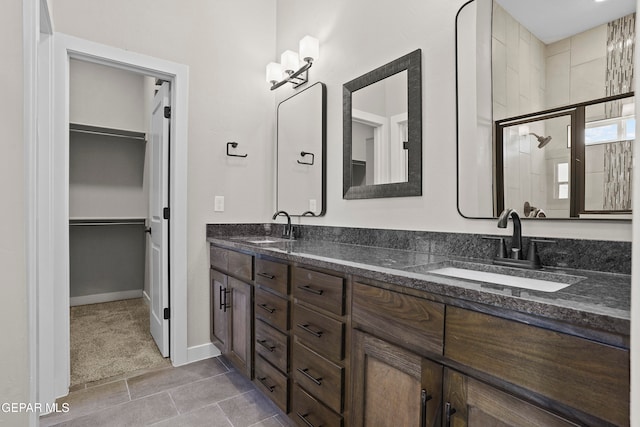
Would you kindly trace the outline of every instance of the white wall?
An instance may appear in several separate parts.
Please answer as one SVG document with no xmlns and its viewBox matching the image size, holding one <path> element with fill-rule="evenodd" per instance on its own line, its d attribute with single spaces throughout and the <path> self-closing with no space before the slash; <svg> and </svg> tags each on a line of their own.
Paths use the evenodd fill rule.
<svg viewBox="0 0 640 427">
<path fill-rule="evenodd" d="M 327 84 L 328 125 L 327 172 L 327 215 L 322 218 L 303 218 L 304 223 L 325 225 L 482 233 L 498 233 L 495 220 L 470 220 L 462 218 L 456 209 L 456 128 L 455 67 L 455 15 L 464 1 L 431 1 L 403 0 L 372 3 L 365 0 L 328 0 L 321 2 L 294 0 L 278 0 L 277 29 L 277 49 L 271 60 L 275 60 L 284 49 L 297 49 L 297 43 L 306 33 L 320 38 L 320 57 L 309 72 L 312 82 L 321 81 Z M 423 88 L 423 197 L 361 200 L 342 200 L 342 84 L 417 48 L 422 48 Z M 631 223 L 599 222 L 554 221 L 534 222 L 525 223 L 524 235 L 613 240 L 631 240 Z M 277 99 L 284 99 L 292 89 L 278 89 Z"/>
<path fill-rule="evenodd" d="M 205 239 L 205 224 L 220 222 L 261 222 L 269 220 L 275 208 L 273 181 L 275 104 L 273 95 L 264 77 L 266 64 L 271 61 L 275 50 L 275 0 L 247 0 L 240 2 L 217 0 L 193 0 L 187 5 L 183 2 L 168 0 L 116 0 L 108 2 L 87 2 L 83 0 L 56 0 L 53 6 L 53 17 L 56 31 L 117 47 L 188 65 L 190 69 L 188 170 L 188 345 L 193 346 L 209 342 L 209 327 L 208 251 Z M 240 152 L 249 154 L 245 159 L 226 157 L 226 141 L 236 141 Z M 214 195 L 225 195 L 225 213 L 213 213 Z"/>
<path fill-rule="evenodd" d="M 69 212 L 71 218 L 146 218 L 148 210 L 147 182 L 145 173 L 146 147 L 145 142 L 116 138 L 111 138 L 83 133 L 70 132 L 70 178 Z M 71 123 L 138 132 L 147 132 L 150 114 L 147 110 L 146 96 L 154 97 L 147 90 L 145 76 L 111 67 L 77 60 L 71 60 L 69 70 L 70 76 L 69 119 Z"/>
<path fill-rule="evenodd" d="M 0 155 L 0 190 L 3 208 L 0 223 L 0 313 L 0 322 L 3 326 L 2 340 L 0 340 L 0 402 L 29 402 L 27 306 L 27 292 L 25 250 L 25 204 L 26 200 L 25 187 L 25 153 L 23 127 L 23 34 L 22 1 L 12 0 L 3 4 L 0 16 L 0 52 L 2 56 L 2 67 L 0 67 L 0 79 L 3 83 L 3 101 L 0 105 L 0 117 L 2 117 L 2 155 Z M 19 426 L 28 424 L 27 414 L 13 414 L 0 411 L 0 425 Z"/>
<path fill-rule="evenodd" d="M 77 60 L 70 60 L 70 86 L 69 115 L 71 123 L 142 132 L 146 131 L 146 124 L 149 120 L 144 114 L 144 76 L 110 67 Z"/>
</svg>

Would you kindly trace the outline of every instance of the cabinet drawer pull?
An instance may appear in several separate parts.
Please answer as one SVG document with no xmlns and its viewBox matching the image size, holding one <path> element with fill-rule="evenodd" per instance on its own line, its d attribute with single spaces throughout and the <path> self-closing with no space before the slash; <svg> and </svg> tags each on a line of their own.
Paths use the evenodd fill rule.
<svg viewBox="0 0 640 427">
<path fill-rule="evenodd" d="M 266 305 L 267 304 L 261 303 L 263 304 L 258 304 L 258 306 L 271 314 L 273 314 L 276 310 L 275 308 L 271 308 Z"/>
<path fill-rule="evenodd" d="M 432 396 L 428 395 L 427 391 L 423 388 L 421 391 L 421 407 L 420 426 L 423 427 L 427 427 L 427 411 L 428 407 L 427 406 L 427 402 L 432 399 Z"/>
<path fill-rule="evenodd" d="M 227 303 L 227 295 L 231 292 L 226 288 L 220 287 L 219 290 L 219 309 L 223 310 L 223 312 L 226 312 L 226 309 L 229 307 Z"/>
<path fill-rule="evenodd" d="M 447 402 L 445 405 L 445 414 L 446 424 L 445 422 L 446 427 L 450 427 L 451 425 L 451 416 L 456 413 L 456 409 L 452 408 L 451 403 Z"/>
<path fill-rule="evenodd" d="M 266 340 L 257 340 L 258 345 L 259 344 L 270 352 L 272 352 L 274 351 L 276 347 L 268 345 Z"/>
<path fill-rule="evenodd" d="M 257 378 L 270 392 L 274 392 L 274 389 L 277 387 L 274 385 L 268 385 L 267 380 L 266 382 L 267 378 L 265 377 L 257 377 Z"/>
<path fill-rule="evenodd" d="M 322 381 L 321 383 L 322 378 L 316 378 L 314 377 L 308 372 L 308 368 L 300 369 L 302 368 L 297 368 L 298 373 L 299 372 L 312 381 L 317 385 L 322 385 Z"/>
<path fill-rule="evenodd" d="M 310 422 L 308 421 L 306 417 L 309 415 L 308 413 L 304 414 L 299 413 L 301 412 L 296 412 L 296 414 L 307 426 L 312 427 L 322 427 L 320 426 L 315 426 Z"/>
<path fill-rule="evenodd" d="M 323 331 L 315 331 L 309 328 L 309 324 L 297 324 L 297 328 L 298 327 L 311 334 L 317 337 L 317 338 L 321 338 L 322 337 Z"/>
<path fill-rule="evenodd" d="M 313 288 L 309 285 L 305 285 L 303 286 L 298 286 L 298 289 L 317 295 L 321 295 L 323 294 L 323 290 L 319 289 L 315 289 Z"/>
<path fill-rule="evenodd" d="M 260 272 L 257 273 L 258 276 L 272 280 L 276 278 L 274 277 L 276 276 L 268 274 Z"/>
</svg>

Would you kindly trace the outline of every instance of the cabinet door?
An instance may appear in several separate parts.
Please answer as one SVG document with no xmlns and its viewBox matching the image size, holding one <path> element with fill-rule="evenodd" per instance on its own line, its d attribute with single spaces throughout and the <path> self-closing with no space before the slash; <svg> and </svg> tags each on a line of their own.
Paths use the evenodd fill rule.
<svg viewBox="0 0 640 427">
<path fill-rule="evenodd" d="M 227 317 L 230 310 L 228 306 L 228 297 L 227 276 L 215 270 L 210 270 L 210 285 L 211 293 L 210 297 L 211 303 L 211 341 L 219 345 L 221 353 L 226 353 L 227 349 L 227 340 L 228 326 Z"/>
<path fill-rule="evenodd" d="M 237 368 L 251 379 L 252 353 L 252 344 L 251 340 L 252 324 L 252 286 L 228 276 L 227 281 L 230 292 L 228 301 L 231 308 L 230 321 L 227 356 Z"/>
<path fill-rule="evenodd" d="M 423 427 L 430 426 L 439 426 L 441 422 L 440 412 L 443 368 L 438 364 L 415 354 L 403 348 L 372 336 L 354 329 L 352 362 L 353 376 L 353 388 L 352 426 L 384 427 L 409 426 Z"/>
<path fill-rule="evenodd" d="M 443 424 L 446 427 L 484 427 L 488 426 L 501 427 L 511 426 L 526 427 L 564 427 L 577 425 L 536 406 L 453 370 L 446 368 L 444 379 Z"/>
</svg>

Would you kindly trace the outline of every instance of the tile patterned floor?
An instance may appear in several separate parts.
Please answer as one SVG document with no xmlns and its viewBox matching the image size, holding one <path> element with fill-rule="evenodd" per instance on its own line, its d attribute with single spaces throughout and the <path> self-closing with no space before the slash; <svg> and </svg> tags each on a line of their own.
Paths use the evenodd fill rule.
<svg viewBox="0 0 640 427">
<path fill-rule="evenodd" d="M 75 387 L 68 396 L 58 400 L 59 405 L 65 402 L 69 404 L 70 412 L 53 414 L 41 418 L 40 426 L 78 427 L 125 426 L 192 427 L 198 426 L 221 427 L 276 427 L 289 426 L 287 419 L 272 402 L 255 389 L 252 383 L 236 371 L 222 358 L 213 358 L 176 368 L 172 367 L 141 371 Z"/>
</svg>

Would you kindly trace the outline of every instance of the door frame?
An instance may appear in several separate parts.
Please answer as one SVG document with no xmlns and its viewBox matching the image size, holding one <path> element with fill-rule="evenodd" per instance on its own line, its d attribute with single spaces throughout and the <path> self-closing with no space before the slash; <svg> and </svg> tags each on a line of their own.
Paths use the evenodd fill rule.
<svg viewBox="0 0 640 427">
<path fill-rule="evenodd" d="M 38 393 L 43 402 L 68 394 L 70 378 L 69 259 L 69 89 L 69 59 L 75 59 L 95 63 L 170 81 L 172 86 L 171 97 L 172 110 L 170 131 L 169 202 L 170 213 L 169 252 L 171 266 L 169 270 L 171 319 L 169 332 L 171 361 L 175 367 L 188 363 L 187 335 L 187 162 L 188 66 L 108 46 L 60 33 L 54 33 L 52 49 L 52 110 L 49 114 L 53 138 L 48 142 L 51 146 L 41 152 L 50 154 L 38 162 L 38 174 L 49 177 L 49 184 L 37 188 L 37 212 L 40 220 L 48 222 L 40 228 L 47 248 L 40 247 L 37 263 L 38 273 L 38 295 L 51 296 L 48 302 L 39 297 L 38 310 L 38 341 L 37 356 L 39 361 L 50 359 L 52 354 L 51 371 L 39 370 Z M 42 148 L 43 141 L 38 143 Z"/>
</svg>

